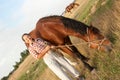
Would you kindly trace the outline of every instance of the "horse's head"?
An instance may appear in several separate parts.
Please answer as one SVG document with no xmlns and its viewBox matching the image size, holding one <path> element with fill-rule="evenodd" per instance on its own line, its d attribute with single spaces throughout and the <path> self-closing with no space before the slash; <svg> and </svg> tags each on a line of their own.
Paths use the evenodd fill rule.
<svg viewBox="0 0 120 80">
<path fill-rule="evenodd" d="M 100 50 L 101 51 L 106 51 L 110 52 L 112 49 L 112 45 L 110 41 L 105 37 L 102 35 L 98 29 L 94 27 L 89 27 L 91 28 L 87 28 L 87 39 L 89 47 Z"/>
</svg>

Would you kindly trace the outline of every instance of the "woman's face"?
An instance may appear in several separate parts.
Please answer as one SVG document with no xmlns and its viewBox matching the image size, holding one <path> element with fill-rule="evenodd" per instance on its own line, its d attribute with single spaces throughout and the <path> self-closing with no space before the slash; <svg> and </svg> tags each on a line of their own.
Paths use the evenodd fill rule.
<svg viewBox="0 0 120 80">
<path fill-rule="evenodd" d="M 25 43 L 29 43 L 33 42 L 31 37 L 28 35 L 24 35 L 23 38 L 25 42 Z"/>
</svg>

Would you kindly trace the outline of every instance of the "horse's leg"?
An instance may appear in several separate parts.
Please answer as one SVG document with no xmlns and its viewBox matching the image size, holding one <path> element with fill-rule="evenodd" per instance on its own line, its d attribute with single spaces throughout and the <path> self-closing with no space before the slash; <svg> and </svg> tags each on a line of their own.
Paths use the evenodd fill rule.
<svg viewBox="0 0 120 80">
<path fill-rule="evenodd" d="M 83 61 L 88 61 L 90 59 L 86 57 L 81 54 L 75 46 L 69 46 L 73 51 L 74 54 L 77 54 L 75 55 Z M 65 42 L 65 43 L 69 45 L 72 44 L 69 37 L 66 37 Z"/>
<path fill-rule="evenodd" d="M 90 59 L 84 56 L 79 52 L 75 46 L 69 46 L 73 51 L 70 52 L 75 53 L 76 56 L 80 59 L 81 59 L 81 60 L 85 66 L 86 67 L 91 71 L 95 68 L 91 66 L 87 63 L 85 62 L 89 60 Z M 72 44 L 70 39 L 71 38 L 67 37 L 66 36 L 65 43 L 69 45 L 70 44 Z M 64 48 L 65 48 L 65 47 L 64 46 Z"/>
<path fill-rule="evenodd" d="M 74 55 L 73 52 L 67 47 L 60 47 L 61 50 L 70 55 L 74 58 L 75 57 L 75 53 Z M 91 71 L 95 68 L 89 65 L 89 64 L 84 61 L 82 61 L 85 67 L 86 67 Z M 80 59 L 80 58 L 79 57 L 79 59 Z"/>
<path fill-rule="evenodd" d="M 73 54 L 72 50 L 71 50 L 66 46 L 62 47 L 60 47 L 61 50 L 74 58 L 78 57 L 74 54 Z"/>
</svg>

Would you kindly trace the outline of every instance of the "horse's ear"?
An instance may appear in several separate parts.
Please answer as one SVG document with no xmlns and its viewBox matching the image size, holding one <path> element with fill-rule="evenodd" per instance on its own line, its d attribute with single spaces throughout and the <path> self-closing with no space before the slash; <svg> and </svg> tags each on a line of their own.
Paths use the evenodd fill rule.
<svg viewBox="0 0 120 80">
<path fill-rule="evenodd" d="M 33 30 L 28 34 L 33 38 L 36 38 L 36 32 L 37 31 Z"/>
<path fill-rule="evenodd" d="M 100 30 L 92 25 L 92 23 L 90 23 L 90 29 L 95 33 L 100 33 Z"/>
<path fill-rule="evenodd" d="M 41 35 L 37 29 L 36 31 L 36 38 L 42 37 L 41 36 Z"/>
<path fill-rule="evenodd" d="M 92 23 L 91 21 L 90 25 L 91 29 L 93 27 Z"/>
</svg>

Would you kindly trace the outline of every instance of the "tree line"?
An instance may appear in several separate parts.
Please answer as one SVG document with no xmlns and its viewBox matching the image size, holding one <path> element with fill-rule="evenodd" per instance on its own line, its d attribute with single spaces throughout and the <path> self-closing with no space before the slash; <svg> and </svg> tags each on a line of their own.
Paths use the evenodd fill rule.
<svg viewBox="0 0 120 80">
<path fill-rule="evenodd" d="M 19 66 L 25 59 L 29 54 L 29 52 L 26 48 L 24 51 L 20 53 L 21 57 L 19 62 L 15 62 L 15 65 L 13 65 L 14 69 L 6 76 L 5 76 L 0 80 L 8 80 L 9 77 Z"/>
</svg>

